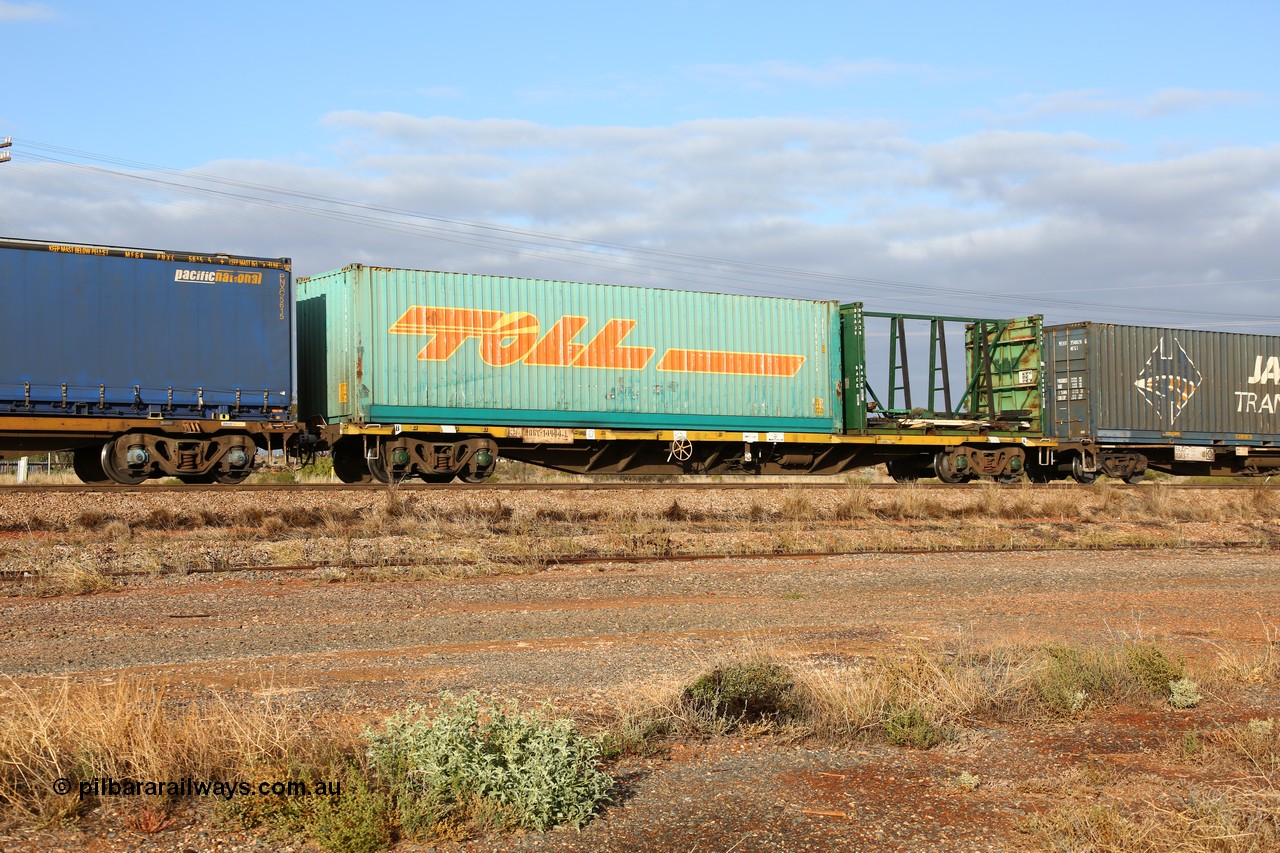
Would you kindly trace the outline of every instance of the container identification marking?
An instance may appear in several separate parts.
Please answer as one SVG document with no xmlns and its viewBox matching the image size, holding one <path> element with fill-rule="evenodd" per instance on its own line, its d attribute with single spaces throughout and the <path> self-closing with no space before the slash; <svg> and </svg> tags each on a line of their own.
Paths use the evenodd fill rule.
<svg viewBox="0 0 1280 853">
<path fill-rule="evenodd" d="M 1166 347 L 1166 340 L 1162 337 L 1148 359 L 1134 384 L 1143 398 L 1157 413 L 1162 423 L 1172 425 L 1189 403 L 1202 382 L 1202 374 L 1176 337 L 1172 337 L 1172 344 Z"/>
<path fill-rule="evenodd" d="M 469 339 L 478 339 L 480 359 L 491 366 L 504 367 L 519 363 L 532 366 L 642 370 L 650 364 L 657 351 L 654 347 L 623 344 L 639 323 L 634 319 L 609 318 L 585 344 L 576 340 L 591 322 L 587 316 L 565 315 L 544 332 L 538 318 L 532 313 L 417 305 L 409 307 L 389 329 L 389 333 L 432 337 L 418 353 L 418 361 L 448 361 Z M 797 374 L 807 358 L 803 355 L 676 348 L 667 348 L 657 362 L 657 371 L 769 377 L 791 377 Z"/>
<path fill-rule="evenodd" d="M 1270 393 L 1247 390 L 1232 391 L 1237 403 L 1236 413 L 1250 413 L 1275 414 L 1280 411 L 1280 393 Z M 1257 355 L 1251 375 L 1246 378 L 1246 385 L 1280 385 L 1280 357 Z"/>
<path fill-rule="evenodd" d="M 263 284 L 263 274 L 259 272 L 243 272 L 228 270 L 205 270 L 180 268 L 175 271 L 174 282 L 222 283 L 258 285 Z"/>
<path fill-rule="evenodd" d="M 562 444 L 572 444 L 574 440 L 573 430 L 566 428 L 520 427 L 510 427 L 508 431 L 508 436 L 514 438 L 520 438 L 523 443 Z"/>
</svg>

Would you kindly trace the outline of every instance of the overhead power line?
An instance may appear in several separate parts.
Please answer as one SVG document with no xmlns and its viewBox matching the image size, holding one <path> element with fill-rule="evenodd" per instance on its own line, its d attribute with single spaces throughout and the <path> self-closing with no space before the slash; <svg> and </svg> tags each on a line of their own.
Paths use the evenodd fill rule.
<svg viewBox="0 0 1280 853">
<path fill-rule="evenodd" d="M 970 313 L 984 312 L 974 304 L 993 303 L 1076 309 L 1127 311 L 1176 317 L 1194 317 L 1206 326 L 1209 319 L 1254 323 L 1280 323 L 1279 318 L 1224 312 L 1178 309 L 1165 306 L 1101 304 L 1041 294 L 1000 293 L 735 260 L 645 246 L 569 236 L 489 222 L 475 221 L 236 179 L 194 170 L 181 170 L 19 139 L 24 160 L 57 166 L 107 181 L 127 181 L 143 188 L 221 200 L 355 225 L 383 232 L 409 234 L 477 248 L 543 258 L 592 268 L 660 273 L 676 281 L 697 286 L 731 286 L 740 291 L 792 296 L 795 291 L 829 295 L 832 287 L 851 293 L 872 289 L 890 294 L 895 300 L 964 304 Z M 1170 287 L 1222 286 L 1229 283 L 1275 283 L 1280 279 L 1254 279 L 1235 282 L 1195 282 L 1173 285 L 1144 285 L 1054 290 L 1054 293 L 1113 292 Z"/>
</svg>

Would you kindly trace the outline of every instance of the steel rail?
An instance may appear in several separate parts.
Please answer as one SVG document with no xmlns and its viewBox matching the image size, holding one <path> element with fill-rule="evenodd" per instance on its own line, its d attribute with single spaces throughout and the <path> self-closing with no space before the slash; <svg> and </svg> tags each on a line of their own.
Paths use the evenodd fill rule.
<svg viewBox="0 0 1280 853">
<path fill-rule="evenodd" d="M 587 555 L 553 555 L 536 558 L 498 556 L 482 560 L 447 560 L 395 565 L 358 565 L 327 564 L 222 566 L 158 571 L 138 570 L 101 573 L 104 578 L 150 577 L 155 578 L 213 574 L 315 572 L 327 569 L 350 572 L 378 570 L 453 569 L 495 564 L 502 565 L 540 564 L 547 566 L 593 565 L 611 563 L 636 564 L 739 560 L 811 560 L 844 557 L 881 556 L 885 557 L 964 554 L 991 556 L 1014 553 L 1087 552 L 1111 553 L 1165 551 L 1215 551 L 1224 548 L 1237 548 L 1261 552 L 1278 550 L 1249 540 L 1218 543 L 1181 545 L 1163 544 L 1120 544 L 1088 548 L 1050 547 L 985 548 L 977 547 L 921 549 L 906 548 L 796 552 L 753 552 L 650 555 L 603 554 Z M 36 582 L 44 576 L 40 573 L 0 571 L 0 583 Z"/>
<path fill-rule="evenodd" d="M 801 481 L 769 482 L 604 482 L 580 484 L 576 482 L 449 484 L 404 483 L 395 485 L 322 483 L 284 484 L 194 485 L 183 484 L 157 485 L 7 484 L 0 485 L 0 493 L 70 493 L 145 494 L 264 492 L 336 492 L 383 491 L 428 492 L 455 491 L 469 493 L 492 491 L 561 491 L 762 490 L 795 488 L 838 489 L 858 487 L 880 490 L 897 490 L 915 488 L 929 490 L 953 490 L 986 486 L 1036 490 L 1095 489 L 1099 486 L 1070 483 L 1025 483 L 1001 484 L 979 481 L 957 484 L 931 483 L 904 484 Z M 1179 490 L 1231 490 L 1280 487 L 1265 481 L 1215 484 L 1162 483 L 1161 487 Z M 1139 490 L 1152 487 L 1144 484 L 1133 485 L 1117 482 L 1107 483 L 1109 487 L 1127 490 Z"/>
</svg>

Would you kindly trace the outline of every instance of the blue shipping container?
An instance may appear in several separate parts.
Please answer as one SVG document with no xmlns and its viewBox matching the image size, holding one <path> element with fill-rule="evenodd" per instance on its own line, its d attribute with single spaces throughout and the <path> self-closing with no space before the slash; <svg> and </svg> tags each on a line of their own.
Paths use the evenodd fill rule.
<svg viewBox="0 0 1280 853">
<path fill-rule="evenodd" d="M 293 298 L 290 260 L 0 239 L 0 294 L 8 323 L 0 341 L 0 413 L 109 417 L 231 417 L 238 420 L 287 419 L 294 400 Z"/>
</svg>

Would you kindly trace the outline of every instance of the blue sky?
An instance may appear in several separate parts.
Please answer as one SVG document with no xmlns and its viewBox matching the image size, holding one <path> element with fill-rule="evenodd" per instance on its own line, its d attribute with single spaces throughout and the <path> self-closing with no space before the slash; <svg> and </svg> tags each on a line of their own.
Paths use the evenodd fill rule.
<svg viewBox="0 0 1280 853">
<path fill-rule="evenodd" d="M 0 100 L 0 134 L 15 137 L 14 161 L 0 166 L 0 228 L 14 236 L 292 256 L 301 275 L 355 262 L 865 301 L 880 309 L 997 315 L 1044 312 L 1053 320 L 1088 319 L 1280 332 L 1273 296 L 1280 283 L 1280 3 L 1119 3 L 545 3 L 120 3 L 0 1 L 0 47 L 8 83 Z"/>
</svg>

